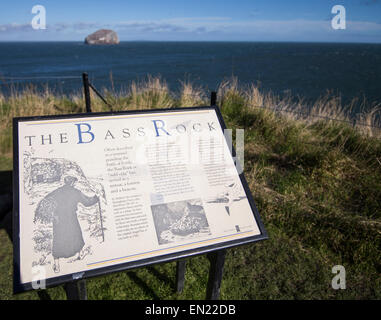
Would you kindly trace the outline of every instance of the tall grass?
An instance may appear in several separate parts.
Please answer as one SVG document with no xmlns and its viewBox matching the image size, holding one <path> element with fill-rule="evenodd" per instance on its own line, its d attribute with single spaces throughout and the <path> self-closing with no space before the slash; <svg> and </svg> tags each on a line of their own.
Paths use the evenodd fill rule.
<svg viewBox="0 0 381 320">
<path fill-rule="evenodd" d="M 344 123 L 353 121 L 351 114 L 354 102 L 347 106 L 343 106 L 339 97 L 327 94 L 316 100 L 312 107 L 306 108 L 302 98 L 297 101 L 288 96 L 282 98 L 271 93 L 263 93 L 256 85 L 251 85 L 246 88 L 239 88 L 237 77 L 221 82 L 218 88 L 218 103 L 227 117 L 248 122 L 251 112 L 255 109 L 264 109 L 262 113 L 275 123 L 287 120 L 294 120 L 301 121 L 305 124 L 311 125 L 322 120 L 329 121 L 335 119 Z M 11 150 L 11 129 L 13 117 L 40 115 L 50 115 L 66 113 L 76 113 L 85 111 L 85 104 L 81 88 L 75 93 L 68 96 L 54 94 L 47 85 L 42 92 L 30 84 L 21 89 L 12 89 L 11 94 L 6 96 L 0 93 L 0 150 L 2 154 L 9 154 Z M 188 81 L 181 82 L 180 93 L 171 92 L 166 82 L 159 77 L 148 76 L 146 80 L 138 82 L 132 82 L 127 88 L 116 93 L 112 86 L 111 90 L 103 89 L 102 93 L 114 111 L 119 110 L 162 108 L 169 108 L 183 106 L 205 105 L 209 103 L 207 93 L 201 88 L 195 87 Z M 374 127 L 381 127 L 380 114 L 381 109 L 380 104 L 373 104 L 369 111 L 356 114 L 356 128 L 368 136 L 381 136 L 381 130 Z M 103 103 L 95 93 L 91 91 L 92 111 L 109 111 L 109 107 Z"/>
</svg>

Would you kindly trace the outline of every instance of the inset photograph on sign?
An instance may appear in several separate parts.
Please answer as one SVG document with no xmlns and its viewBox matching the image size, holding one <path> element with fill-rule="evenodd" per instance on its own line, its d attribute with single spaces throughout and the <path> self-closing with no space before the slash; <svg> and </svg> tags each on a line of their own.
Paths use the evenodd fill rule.
<svg viewBox="0 0 381 320">
<path fill-rule="evenodd" d="M 175 201 L 177 202 L 159 204 L 151 206 L 156 232 L 159 244 L 176 243 L 186 240 L 196 239 L 206 235 L 211 235 L 208 223 L 201 199 L 190 199 L 192 200 Z"/>
</svg>

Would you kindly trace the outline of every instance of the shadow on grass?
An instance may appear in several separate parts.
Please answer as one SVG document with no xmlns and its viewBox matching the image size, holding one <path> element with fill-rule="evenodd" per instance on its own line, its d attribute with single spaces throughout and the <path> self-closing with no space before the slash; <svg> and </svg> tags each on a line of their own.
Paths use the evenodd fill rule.
<svg viewBox="0 0 381 320">
<path fill-rule="evenodd" d="M 39 296 L 40 300 L 52 300 L 51 297 L 46 290 L 41 290 L 37 292 L 38 296 Z"/>
<path fill-rule="evenodd" d="M 160 300 L 160 299 L 156 294 L 146 283 L 146 282 L 142 280 L 139 276 L 137 276 L 135 272 L 130 271 L 130 272 L 127 273 L 130 278 L 140 287 L 141 287 L 144 293 L 148 296 L 153 298 L 153 300 Z"/>
<path fill-rule="evenodd" d="M 176 281 L 174 281 L 171 279 L 165 274 L 159 271 L 153 266 L 146 267 L 148 268 L 146 269 L 151 273 L 159 280 L 165 283 L 170 285 L 171 288 L 174 292 L 176 289 Z"/>
<path fill-rule="evenodd" d="M 4 215 L 3 219 L 0 219 L 0 229 L 4 229 L 6 232 L 11 242 L 13 241 L 12 234 L 12 213 L 10 210 L 8 213 Z"/>
</svg>

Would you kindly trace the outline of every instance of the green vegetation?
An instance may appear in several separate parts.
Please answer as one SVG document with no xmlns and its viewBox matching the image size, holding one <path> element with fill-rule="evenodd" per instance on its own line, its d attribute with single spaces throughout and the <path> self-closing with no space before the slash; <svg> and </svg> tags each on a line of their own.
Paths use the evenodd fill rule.
<svg viewBox="0 0 381 320">
<path fill-rule="evenodd" d="M 369 127 L 352 127 L 345 123 L 328 121 L 320 117 L 332 117 L 344 120 L 348 117 L 335 97 L 323 97 L 317 101 L 307 116 L 289 112 L 300 110 L 301 105 L 272 95 L 263 95 L 255 86 L 245 90 L 240 90 L 234 80 L 221 85 L 218 94 L 218 100 L 228 128 L 245 128 L 245 175 L 268 233 L 269 240 L 228 250 L 221 292 L 221 299 L 381 299 L 381 148 L 380 133 Z M 205 299 L 209 262 L 205 256 L 197 256 L 188 260 L 184 293 L 178 295 L 174 292 L 175 278 L 175 262 L 123 272 L 88 280 L 88 299 Z M 11 120 L 12 116 L 78 112 L 85 109 L 82 95 L 56 97 L 47 91 L 42 95 L 30 89 L 7 98 L 0 96 L 0 170 L 11 170 Z M 164 82 L 150 77 L 146 83 L 134 84 L 125 93 L 104 92 L 107 98 L 116 110 L 157 108 L 208 104 L 207 98 L 203 92 L 185 83 L 177 99 L 173 98 Z M 4 229 L 0 229 L 0 299 L 39 299 L 36 291 L 12 296 L 12 246 Z M 346 290 L 332 290 L 332 266 L 341 264 L 347 269 Z M 359 116 L 360 121 L 376 125 L 376 110 Z M 53 299 L 66 299 L 62 287 L 47 289 Z M 101 101 L 93 96 L 93 111 L 108 110 Z M 267 109 L 275 106 L 282 111 L 276 112 Z"/>
</svg>

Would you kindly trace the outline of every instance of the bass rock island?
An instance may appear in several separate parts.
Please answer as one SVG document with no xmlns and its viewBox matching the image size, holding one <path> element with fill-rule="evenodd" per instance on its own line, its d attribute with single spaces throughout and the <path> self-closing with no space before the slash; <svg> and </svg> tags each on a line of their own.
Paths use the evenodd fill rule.
<svg viewBox="0 0 381 320">
<path fill-rule="evenodd" d="M 85 38 L 85 44 L 94 45 L 101 45 L 105 44 L 107 45 L 118 44 L 119 42 L 118 36 L 116 32 L 112 30 L 102 29 L 99 30 L 89 35 Z"/>
</svg>

